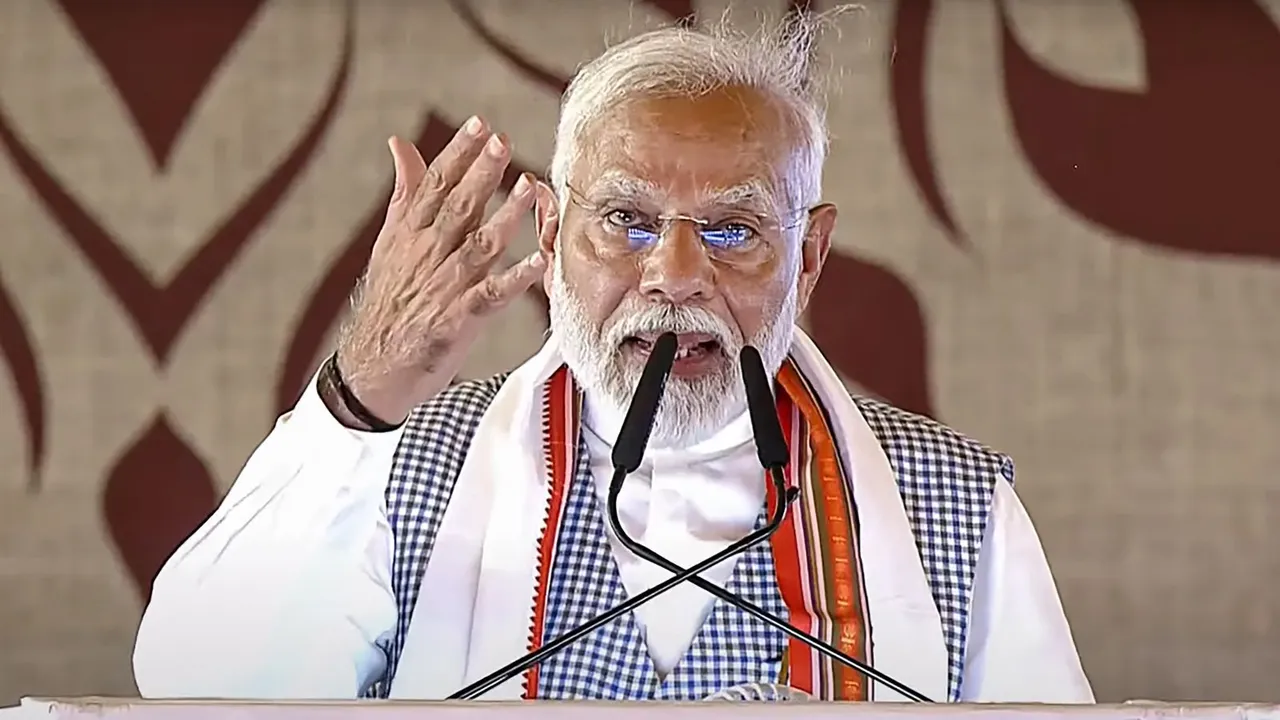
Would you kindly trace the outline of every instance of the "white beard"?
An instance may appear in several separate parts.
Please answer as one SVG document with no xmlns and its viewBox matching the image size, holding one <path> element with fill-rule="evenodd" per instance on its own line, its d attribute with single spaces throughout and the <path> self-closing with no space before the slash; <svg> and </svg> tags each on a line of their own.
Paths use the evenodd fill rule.
<svg viewBox="0 0 1280 720">
<path fill-rule="evenodd" d="M 559 252 L 555 256 L 549 301 L 551 331 L 557 335 L 565 361 L 580 385 L 593 401 L 605 403 L 616 412 L 625 413 L 644 366 L 629 359 L 619 351 L 626 338 L 643 333 L 706 333 L 716 338 L 723 353 L 721 365 L 710 372 L 695 378 L 669 377 L 656 415 L 649 445 L 670 448 L 687 447 L 709 438 L 747 408 L 738 357 L 744 343 L 741 335 L 716 315 L 704 309 L 672 305 L 655 305 L 630 294 L 600 328 L 593 325 L 585 303 L 564 280 Z M 750 344 L 759 351 L 766 371 L 772 376 L 778 371 L 790 350 L 797 314 L 797 289 L 795 279 L 799 265 L 794 263 L 787 294 L 775 308 L 765 308 L 771 317 Z"/>
</svg>

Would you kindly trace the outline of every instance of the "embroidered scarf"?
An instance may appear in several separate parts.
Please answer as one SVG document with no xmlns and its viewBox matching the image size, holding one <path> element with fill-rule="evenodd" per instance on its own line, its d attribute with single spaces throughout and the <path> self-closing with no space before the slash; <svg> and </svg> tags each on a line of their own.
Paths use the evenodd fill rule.
<svg viewBox="0 0 1280 720">
<path fill-rule="evenodd" d="M 779 590 L 788 609 L 791 625 L 828 642 L 849 656 L 870 663 L 869 620 L 858 543 L 857 517 L 846 473 L 826 415 L 813 388 L 789 359 L 781 368 L 776 381 L 776 410 L 791 452 L 786 472 L 787 485 L 801 490 L 780 528 L 770 541 Z M 570 483 L 575 472 L 582 408 L 581 395 L 567 367 L 560 367 L 544 385 L 542 414 L 544 462 L 550 489 L 544 522 L 538 544 L 537 571 L 527 649 L 531 652 L 543 644 L 548 587 Z M 862 675 L 789 638 L 778 681 L 823 700 L 868 701 L 868 682 Z M 524 676 L 524 699 L 537 698 L 540 668 L 535 666 Z M 771 510 L 778 501 L 769 478 L 762 478 L 768 488 L 766 501 Z"/>
</svg>

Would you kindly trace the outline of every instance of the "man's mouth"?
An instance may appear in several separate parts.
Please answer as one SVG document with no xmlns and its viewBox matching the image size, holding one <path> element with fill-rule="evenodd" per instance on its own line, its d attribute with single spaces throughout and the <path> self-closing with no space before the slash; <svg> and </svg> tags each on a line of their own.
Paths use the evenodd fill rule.
<svg viewBox="0 0 1280 720">
<path fill-rule="evenodd" d="M 713 335 L 702 333 L 679 333 L 677 337 L 676 369 L 694 370 L 703 362 L 717 358 L 723 351 L 720 341 Z M 647 333 L 628 337 L 624 342 L 624 346 L 631 349 L 642 357 L 647 357 L 653 345 L 660 333 Z"/>
</svg>

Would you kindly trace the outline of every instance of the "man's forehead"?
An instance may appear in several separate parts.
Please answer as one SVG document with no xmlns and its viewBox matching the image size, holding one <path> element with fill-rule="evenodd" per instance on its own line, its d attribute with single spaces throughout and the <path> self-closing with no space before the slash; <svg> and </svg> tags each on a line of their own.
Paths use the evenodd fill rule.
<svg viewBox="0 0 1280 720">
<path fill-rule="evenodd" d="M 760 97 L 724 90 L 719 97 L 714 93 L 697 97 L 662 97 L 637 100 L 618 106 L 597 121 L 584 139 L 584 150 L 572 172 L 584 193 L 707 205 L 754 205 L 774 207 L 777 203 L 777 190 L 788 173 L 795 148 L 794 133 L 786 132 L 773 103 Z"/>
<path fill-rule="evenodd" d="M 617 124 L 631 124 L 686 136 L 732 137 L 744 141 L 775 143 L 789 132 L 788 114 L 779 100 L 750 87 L 728 86 L 693 95 L 674 94 L 637 97 L 617 105 L 606 117 Z"/>
</svg>

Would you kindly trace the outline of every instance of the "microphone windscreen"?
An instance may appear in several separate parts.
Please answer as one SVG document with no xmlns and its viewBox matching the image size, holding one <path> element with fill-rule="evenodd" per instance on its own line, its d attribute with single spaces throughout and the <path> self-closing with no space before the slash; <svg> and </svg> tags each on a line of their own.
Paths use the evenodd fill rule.
<svg viewBox="0 0 1280 720">
<path fill-rule="evenodd" d="M 780 469 L 786 466 L 789 460 L 789 452 L 777 414 L 771 382 L 764 369 L 760 353 L 753 347 L 748 345 L 743 348 L 740 355 L 740 362 L 748 408 L 758 455 L 761 465 L 767 469 Z"/>
<path fill-rule="evenodd" d="M 650 436 L 655 416 L 665 388 L 665 383 L 672 369 L 678 346 L 676 335 L 665 332 L 654 341 L 612 451 L 611 459 L 615 470 L 631 473 L 639 467 Z"/>
</svg>

